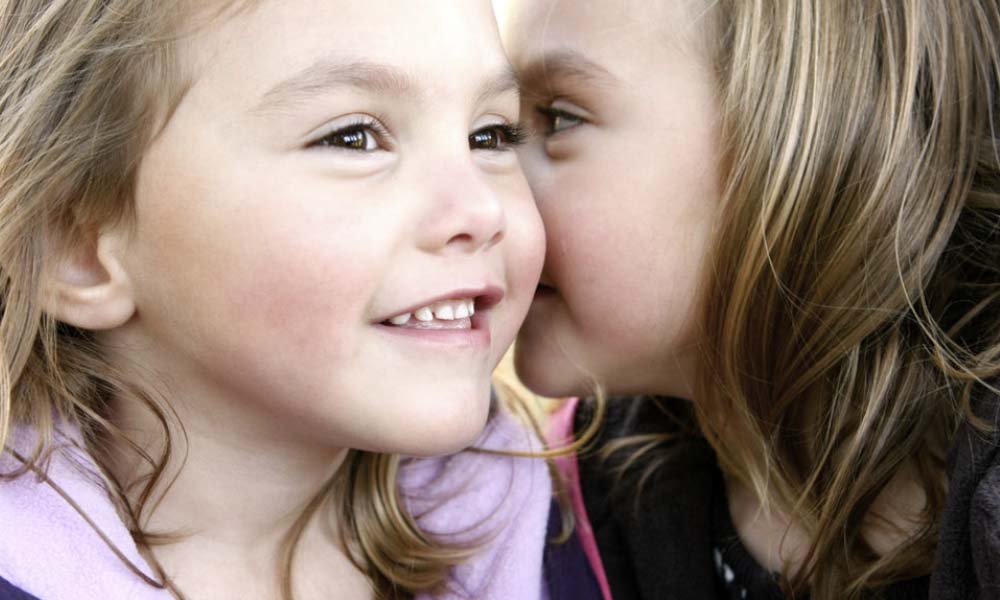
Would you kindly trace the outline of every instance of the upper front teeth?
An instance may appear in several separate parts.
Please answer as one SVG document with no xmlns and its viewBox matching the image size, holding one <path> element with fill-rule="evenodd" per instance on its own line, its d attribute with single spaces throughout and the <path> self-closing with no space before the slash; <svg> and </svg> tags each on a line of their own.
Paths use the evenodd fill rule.
<svg viewBox="0 0 1000 600">
<path fill-rule="evenodd" d="M 448 300 L 435 303 L 418 309 L 412 313 L 406 313 L 390 318 L 389 321 L 394 325 L 403 325 L 410 321 L 411 315 L 419 321 L 426 322 L 436 319 L 441 320 L 451 320 L 467 318 L 475 314 L 474 299 L 462 299 L 460 300 Z"/>
<path fill-rule="evenodd" d="M 406 323 L 410 320 L 411 313 L 404 313 L 406 314 L 399 315 L 391 318 L 390 321 L 393 325 L 402 325 Z"/>
</svg>

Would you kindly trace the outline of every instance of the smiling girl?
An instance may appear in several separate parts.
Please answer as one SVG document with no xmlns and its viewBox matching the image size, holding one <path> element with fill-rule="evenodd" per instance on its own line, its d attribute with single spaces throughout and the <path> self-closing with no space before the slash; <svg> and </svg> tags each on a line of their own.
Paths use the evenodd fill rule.
<svg viewBox="0 0 1000 600">
<path fill-rule="evenodd" d="M 400 597 L 447 587 L 449 569 L 470 555 L 471 548 L 425 535 L 395 488 L 400 456 L 456 452 L 474 442 L 492 413 L 488 439 L 519 446 L 528 436 L 490 403 L 490 373 L 511 341 L 530 302 L 541 260 L 543 231 L 512 146 L 518 141 L 519 98 L 487 2 L 302 1 L 164 2 L 157 0 L 13 0 L 0 3 L 0 426 L 4 480 L 0 488 L 0 596 L 42 598 L 347 598 Z"/>
</svg>

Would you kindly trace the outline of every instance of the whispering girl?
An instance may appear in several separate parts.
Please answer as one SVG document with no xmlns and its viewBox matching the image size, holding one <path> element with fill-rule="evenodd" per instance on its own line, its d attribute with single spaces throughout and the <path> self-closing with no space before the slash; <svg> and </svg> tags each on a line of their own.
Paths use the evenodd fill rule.
<svg viewBox="0 0 1000 600">
<path fill-rule="evenodd" d="M 601 440 L 604 451 L 580 457 L 577 507 L 593 573 L 591 593 L 627 599 L 956 599 L 1000 597 L 1000 77 L 1000 5 L 994 0 L 830 2 L 823 0 L 623 0 L 619 1 L 513 0 L 506 30 L 507 48 L 526 85 L 525 106 L 540 134 L 520 152 L 545 225 L 549 249 L 536 295 L 516 347 L 518 371 L 530 388 L 556 397 L 588 394 L 595 379 L 611 394 Z M 556 421 L 579 431 L 599 402 L 584 401 Z M 582 590 L 562 597 L 589 598 Z"/>
</svg>

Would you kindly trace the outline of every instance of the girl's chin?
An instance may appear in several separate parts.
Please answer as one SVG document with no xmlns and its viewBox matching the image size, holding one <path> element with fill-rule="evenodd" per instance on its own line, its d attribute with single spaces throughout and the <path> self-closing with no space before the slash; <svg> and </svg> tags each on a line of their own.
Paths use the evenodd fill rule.
<svg viewBox="0 0 1000 600">
<path fill-rule="evenodd" d="M 418 413 L 410 416 L 401 415 L 398 422 L 390 428 L 392 439 L 387 439 L 377 448 L 370 448 L 375 451 L 421 457 L 444 455 L 460 451 L 472 445 L 484 431 L 490 412 L 490 391 L 488 382 L 482 390 L 460 395 L 436 396 L 423 403 L 421 398 L 410 397 L 407 402 L 413 402 L 412 407 L 422 406 Z"/>
</svg>

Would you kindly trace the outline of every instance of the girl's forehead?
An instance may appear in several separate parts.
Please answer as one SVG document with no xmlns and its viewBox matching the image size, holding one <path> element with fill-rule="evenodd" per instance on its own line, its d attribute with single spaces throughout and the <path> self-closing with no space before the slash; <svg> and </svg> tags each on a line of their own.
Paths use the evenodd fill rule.
<svg viewBox="0 0 1000 600">
<path fill-rule="evenodd" d="M 666 0 L 606 2 L 587 3 L 578 7 L 564 0 L 507 0 L 507 12 L 503 18 L 504 44 L 528 93 L 552 94 L 554 88 L 571 88 L 617 94 L 656 79 L 670 78 L 678 69 L 709 63 L 710 54 L 704 41 L 708 15 L 697 13 L 691 3 L 674 3 Z"/>
<path fill-rule="evenodd" d="M 694 47 L 694 43 L 703 41 L 705 30 L 704 24 L 713 13 L 713 3 L 707 0 L 622 0 L 580 3 L 569 0 L 499 0 L 498 11 L 503 10 L 499 17 L 509 48 L 516 53 L 553 44 L 571 43 L 582 48 L 613 49 L 619 52 L 640 51 L 654 45 L 670 45 Z"/>
<path fill-rule="evenodd" d="M 402 3 L 391 0 L 336 0 L 289 2 L 263 0 L 219 19 L 183 41 L 180 54 L 195 86 L 205 80 L 223 80 L 247 93 L 263 96 L 277 83 L 298 72 L 312 73 L 298 83 L 318 82 L 317 73 L 335 64 L 342 65 L 337 70 L 353 79 L 363 76 L 386 90 L 410 94 L 417 86 L 432 89 L 441 85 L 467 80 L 470 74 L 490 70 L 499 70 L 506 64 L 489 0 L 420 0 Z M 357 69 L 350 66 L 373 65 L 380 68 Z"/>
</svg>

